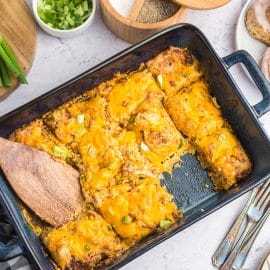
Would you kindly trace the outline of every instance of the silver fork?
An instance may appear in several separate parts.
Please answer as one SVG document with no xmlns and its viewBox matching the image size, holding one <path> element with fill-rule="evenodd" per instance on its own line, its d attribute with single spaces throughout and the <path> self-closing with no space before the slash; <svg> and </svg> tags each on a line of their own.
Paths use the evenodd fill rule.
<svg viewBox="0 0 270 270">
<path fill-rule="evenodd" d="M 236 220 L 223 240 L 215 252 L 212 257 L 212 264 L 217 268 L 218 268 L 223 264 L 233 247 L 235 243 L 241 227 L 246 217 L 246 215 L 250 206 L 254 200 L 259 190 L 259 187 L 256 187 L 252 192 L 246 204 L 242 210 L 240 214 Z"/>
<path fill-rule="evenodd" d="M 248 210 L 247 214 L 248 220 L 246 227 L 237 243 L 236 244 L 231 253 L 225 261 L 225 263 L 221 266 L 220 270 L 230 270 L 233 263 L 238 253 L 241 248 L 246 236 L 250 233 L 251 230 L 253 225 L 257 223 L 261 218 L 269 202 L 270 186 L 270 181 L 265 182 L 258 192 L 258 194 Z"/>
<path fill-rule="evenodd" d="M 270 208 L 268 204 L 268 208 L 259 222 L 256 226 L 247 237 L 247 241 L 244 244 L 241 250 L 238 254 L 232 266 L 232 269 L 235 270 L 240 270 L 244 264 L 251 248 L 256 238 L 264 224 L 270 215 Z"/>
<path fill-rule="evenodd" d="M 247 212 L 250 206 L 254 200 L 259 190 L 259 187 L 255 187 L 257 188 L 254 188 L 246 204 L 242 210 L 240 214 L 236 220 L 223 240 L 217 249 L 212 257 L 212 264 L 217 268 L 219 268 L 224 262 L 231 251 L 236 241 L 239 231 L 242 226 L 242 225 L 245 220 Z"/>
</svg>

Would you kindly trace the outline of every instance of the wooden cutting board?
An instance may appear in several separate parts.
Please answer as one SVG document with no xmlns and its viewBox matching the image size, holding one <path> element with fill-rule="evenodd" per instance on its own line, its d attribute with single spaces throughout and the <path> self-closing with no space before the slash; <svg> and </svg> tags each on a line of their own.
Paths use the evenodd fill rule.
<svg viewBox="0 0 270 270">
<path fill-rule="evenodd" d="M 29 72 L 34 58 L 36 47 L 36 25 L 32 13 L 28 7 L 25 0 L 0 0 L 0 32 L 6 40 L 10 46 L 17 58 L 25 74 Z M 6 97 L 14 91 L 19 85 L 18 81 L 16 79 L 12 79 L 12 86 L 10 87 L 0 88 L 0 101 Z"/>
<path fill-rule="evenodd" d="M 205 10 L 217 8 L 222 6 L 228 3 L 231 0 L 172 0 L 176 3 L 185 7 L 187 7 L 193 9 Z"/>
</svg>

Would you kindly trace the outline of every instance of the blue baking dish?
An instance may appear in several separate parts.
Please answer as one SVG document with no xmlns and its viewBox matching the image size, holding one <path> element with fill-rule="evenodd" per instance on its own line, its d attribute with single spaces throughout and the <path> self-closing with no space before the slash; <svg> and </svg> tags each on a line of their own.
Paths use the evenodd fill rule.
<svg viewBox="0 0 270 270">
<path fill-rule="evenodd" d="M 153 57 L 170 46 L 178 46 L 190 48 L 202 65 L 208 77 L 211 92 L 217 99 L 225 116 L 231 125 L 236 135 L 251 158 L 253 165 L 252 173 L 236 186 L 225 192 L 215 192 L 211 182 L 195 157 L 191 155 L 184 156 L 181 167 L 174 169 L 171 175 L 165 174 L 162 182 L 174 196 L 176 204 L 184 211 L 185 217 L 183 221 L 178 223 L 164 231 L 155 233 L 140 242 L 129 250 L 121 257 L 110 265 L 106 265 L 103 269 L 117 269 L 139 256 L 163 241 L 179 232 L 260 184 L 270 176 L 270 143 L 258 119 L 264 114 L 270 110 L 270 86 L 251 56 L 246 51 L 238 51 L 224 58 L 218 56 L 204 35 L 194 26 L 187 24 L 179 24 L 165 30 L 127 49 L 95 67 L 29 103 L 0 118 L 0 135 L 7 138 L 13 131 L 56 107 L 81 94 L 87 90 L 112 77 L 116 72 L 135 70 L 143 62 Z M 0 260 L 6 260 L 25 252 L 36 269 L 53 269 L 49 256 L 43 248 L 39 240 L 28 227 L 21 214 L 15 197 L 3 174 L 0 174 L 0 202 L 6 210 L 18 234 L 23 246 L 16 242 L 9 245 L 0 244 Z M 261 92 L 263 97 L 262 101 L 254 106 L 250 106 L 228 70 L 233 64 L 242 63 L 248 71 Z"/>
</svg>

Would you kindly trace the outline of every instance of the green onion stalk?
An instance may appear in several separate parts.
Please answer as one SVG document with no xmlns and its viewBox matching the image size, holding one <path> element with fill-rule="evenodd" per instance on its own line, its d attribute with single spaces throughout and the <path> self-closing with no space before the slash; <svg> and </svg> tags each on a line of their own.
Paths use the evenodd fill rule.
<svg viewBox="0 0 270 270">
<path fill-rule="evenodd" d="M 13 52 L 1 34 L 0 35 L 0 69 L 2 84 L 5 86 L 11 86 L 10 77 L 9 78 L 9 73 L 8 71 L 17 78 L 22 83 L 27 85 L 27 81 L 25 75 L 24 75 L 20 66 Z"/>
</svg>

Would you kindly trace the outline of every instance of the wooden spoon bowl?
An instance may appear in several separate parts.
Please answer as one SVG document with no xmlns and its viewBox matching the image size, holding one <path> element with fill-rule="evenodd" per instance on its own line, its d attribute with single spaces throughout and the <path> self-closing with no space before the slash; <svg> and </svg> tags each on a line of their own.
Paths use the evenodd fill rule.
<svg viewBox="0 0 270 270">
<path fill-rule="evenodd" d="M 80 205 L 82 201 L 81 187 L 79 181 L 79 174 L 76 170 L 69 166 L 53 160 L 49 154 L 28 146 L 0 138 L 0 167 L 4 173 L 9 183 L 20 199 L 37 215 L 43 220 L 56 227 L 63 225 L 72 218 L 76 210 Z"/>
</svg>

